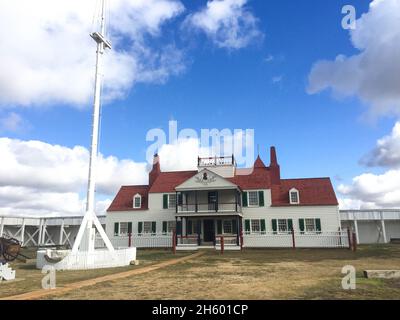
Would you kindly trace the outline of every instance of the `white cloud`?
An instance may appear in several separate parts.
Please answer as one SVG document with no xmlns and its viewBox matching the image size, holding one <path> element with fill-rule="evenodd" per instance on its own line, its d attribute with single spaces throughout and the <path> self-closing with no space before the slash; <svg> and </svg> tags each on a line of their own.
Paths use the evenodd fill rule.
<svg viewBox="0 0 400 320">
<path fill-rule="evenodd" d="M 359 163 L 366 165 L 370 167 L 377 166 L 395 168 L 400 168 L 400 122 L 397 122 L 394 127 L 391 134 L 382 138 L 378 140 L 375 148 L 361 159 Z"/>
<path fill-rule="evenodd" d="M 357 20 L 356 29 L 351 31 L 351 41 L 354 47 L 361 52 L 349 57 L 340 54 L 334 61 L 318 61 L 313 67 L 309 76 L 308 93 L 313 94 L 330 88 L 336 96 L 357 96 L 365 103 L 371 106 L 370 116 L 376 116 L 388 114 L 400 114 L 400 35 L 400 0 L 373 0 L 370 5 L 369 12 L 363 15 Z"/>
<path fill-rule="evenodd" d="M 11 112 L 6 115 L 0 118 L 0 132 L 16 132 L 20 131 L 24 129 L 28 126 L 27 122 L 18 114 L 14 112 Z"/>
<path fill-rule="evenodd" d="M 262 32 L 257 28 L 258 20 L 246 6 L 247 0 L 212 0 L 207 2 L 206 7 L 199 11 L 187 17 L 185 21 L 184 26 L 188 25 L 196 29 L 201 30 L 212 40 L 215 45 L 221 48 L 238 49 L 248 46 L 252 42 L 263 37 Z"/>
<path fill-rule="evenodd" d="M 23 141 L 5 138 L 0 138 L 0 153 L 2 157 L 0 168 L 0 214 L 10 213 L 15 214 L 79 214 L 83 212 L 85 202 L 84 198 L 87 182 L 89 153 L 86 148 L 79 146 L 69 148 L 64 146 L 54 145 L 39 141 Z M 147 163 L 139 163 L 129 160 L 121 160 L 111 156 L 105 157 L 100 155 L 98 164 L 97 183 L 96 188 L 98 193 L 113 197 L 121 185 L 128 184 L 145 184 L 148 178 L 146 169 Z M 109 200 L 100 200 L 97 204 L 97 210 L 103 210 L 109 204 Z"/>
<path fill-rule="evenodd" d="M 400 148 L 400 123 L 396 122 L 391 134 L 378 140 L 375 148 L 360 160 L 360 163 L 372 167 L 376 166 L 390 168 L 381 174 L 365 173 L 355 177 L 350 185 L 343 184 L 339 185 L 338 190 L 340 194 L 344 196 L 340 202 L 340 208 L 350 208 L 354 209 L 363 208 L 375 208 L 400 207 L 400 156 L 399 152 Z"/>
<path fill-rule="evenodd" d="M 17 1 L 0 1 L 0 74 L 0 105 L 36 105 L 60 103 L 72 104 L 80 106 L 90 103 L 93 92 L 93 78 L 95 59 L 95 44 L 88 34 L 94 30 L 92 22 L 96 0 L 55 0 L 19 0 Z M 184 8 L 181 2 L 173 0 L 112 0 L 109 7 L 110 25 L 110 35 L 114 48 L 105 55 L 105 95 L 109 100 L 123 96 L 135 82 L 164 82 L 169 76 L 184 71 L 183 53 L 171 45 L 163 49 L 152 48 L 147 44 L 146 37 L 160 37 L 162 25 L 183 12 Z"/>
<path fill-rule="evenodd" d="M 339 185 L 338 190 L 345 198 L 345 203 L 342 199 L 342 205 L 357 205 L 361 208 L 377 208 L 400 207 L 400 170 L 390 170 L 382 174 L 365 173 L 353 178 L 352 185 Z"/>
</svg>

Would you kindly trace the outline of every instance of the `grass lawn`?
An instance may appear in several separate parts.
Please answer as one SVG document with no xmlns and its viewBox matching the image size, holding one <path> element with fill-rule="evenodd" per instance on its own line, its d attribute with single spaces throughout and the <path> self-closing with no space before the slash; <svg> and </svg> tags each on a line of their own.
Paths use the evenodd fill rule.
<svg viewBox="0 0 400 320">
<path fill-rule="evenodd" d="M 105 282 L 71 291 L 61 296 L 53 297 L 57 299 L 400 299 L 400 279 L 390 280 L 364 279 L 362 273 L 366 269 L 400 269 L 400 245 L 381 245 L 379 246 L 359 246 L 357 252 L 352 252 L 346 249 L 248 249 L 241 252 L 226 252 L 222 255 L 214 250 L 209 250 L 202 256 L 168 267 L 118 280 Z M 141 261 L 141 265 L 136 267 L 92 271 L 62 272 L 57 273 L 57 285 L 132 268 L 137 268 L 161 260 L 174 258 L 170 251 L 152 250 L 138 250 L 138 257 Z M 0 297 L 26 291 L 40 286 L 41 272 L 33 269 L 28 264 L 23 268 L 21 264 L 17 270 L 17 277 L 26 280 L 0 286 Z M 346 291 L 341 288 L 341 281 L 343 276 L 341 272 L 343 265 L 353 265 L 357 271 L 357 290 Z M 180 252 L 177 256 L 184 255 Z"/>
<path fill-rule="evenodd" d="M 139 262 L 139 266 L 131 266 L 116 268 L 101 269 L 82 271 L 58 271 L 56 274 L 56 283 L 59 288 L 66 284 L 89 279 L 142 267 L 159 262 L 190 254 L 179 252 L 174 256 L 169 249 L 154 250 L 150 249 L 148 250 L 138 250 L 137 255 Z M 16 281 L 7 282 L 5 281 L 0 282 L 0 298 L 24 293 L 36 290 L 41 289 L 41 283 L 42 279 L 45 275 L 41 273 L 41 270 L 36 269 L 36 262 L 34 258 L 25 263 L 16 261 L 11 263 L 11 267 L 16 271 Z M 25 250 L 20 253 L 27 255 L 29 257 L 36 257 L 36 250 Z M 106 299 L 107 295 L 101 298 Z"/>
</svg>

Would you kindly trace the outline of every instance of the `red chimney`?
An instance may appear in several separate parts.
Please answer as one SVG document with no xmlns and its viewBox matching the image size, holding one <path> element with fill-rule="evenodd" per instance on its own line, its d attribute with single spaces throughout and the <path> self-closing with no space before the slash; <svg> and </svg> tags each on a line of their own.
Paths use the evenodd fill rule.
<svg viewBox="0 0 400 320">
<path fill-rule="evenodd" d="M 160 168 L 160 159 L 158 155 L 159 154 L 155 154 L 153 158 L 153 165 L 152 169 L 149 173 L 149 186 L 153 186 L 152 185 L 158 176 L 161 171 Z"/>
<path fill-rule="evenodd" d="M 270 151 L 270 164 L 269 169 L 270 167 L 270 172 L 271 182 L 273 185 L 280 184 L 280 167 L 277 161 L 276 151 L 274 146 L 271 146 Z"/>
</svg>

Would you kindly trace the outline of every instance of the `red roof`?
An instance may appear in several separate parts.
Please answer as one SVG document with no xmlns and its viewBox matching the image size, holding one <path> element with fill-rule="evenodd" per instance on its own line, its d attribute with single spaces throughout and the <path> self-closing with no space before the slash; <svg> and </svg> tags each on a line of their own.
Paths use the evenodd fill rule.
<svg viewBox="0 0 400 320">
<path fill-rule="evenodd" d="M 251 169 L 237 169 L 235 177 L 229 178 L 226 179 L 230 181 L 238 186 L 243 190 L 262 189 L 271 189 L 270 172 L 267 167 L 255 167 Z"/>
<path fill-rule="evenodd" d="M 279 167 L 267 167 L 258 156 L 252 169 L 236 169 L 235 176 L 227 179 L 243 190 L 271 189 L 272 199 L 272 206 L 289 206 L 289 189 L 296 188 L 299 192 L 300 202 L 299 206 L 316 205 L 339 205 L 337 200 L 333 187 L 329 178 L 291 179 L 279 179 Z M 123 211 L 148 210 L 148 193 L 166 193 L 175 192 L 175 187 L 194 176 L 199 171 L 176 171 L 174 172 L 160 172 L 154 177 L 155 179 L 151 186 L 122 186 L 114 200 L 107 211 Z M 142 208 L 138 209 L 133 209 L 133 196 L 138 193 L 142 196 Z M 271 172 L 278 169 L 278 177 L 274 185 L 271 180 Z"/>
<path fill-rule="evenodd" d="M 292 206 L 289 201 L 289 190 L 293 188 L 297 189 L 299 192 L 300 205 L 338 205 L 338 203 L 330 178 L 309 178 L 307 179 L 281 179 L 281 184 L 272 186 L 271 192 L 272 194 L 272 206 Z"/>
<path fill-rule="evenodd" d="M 115 197 L 107 211 L 127 211 L 148 210 L 148 194 L 149 186 L 145 185 L 140 185 L 136 186 L 122 186 Z M 141 208 L 133 208 L 133 198 L 136 194 L 140 194 L 142 197 L 142 204 Z"/>
<path fill-rule="evenodd" d="M 194 176 L 199 171 L 177 171 L 173 172 L 161 172 L 156 179 L 149 191 L 151 193 L 174 192 L 175 192 L 175 187 L 182 183 L 188 179 Z"/>
</svg>

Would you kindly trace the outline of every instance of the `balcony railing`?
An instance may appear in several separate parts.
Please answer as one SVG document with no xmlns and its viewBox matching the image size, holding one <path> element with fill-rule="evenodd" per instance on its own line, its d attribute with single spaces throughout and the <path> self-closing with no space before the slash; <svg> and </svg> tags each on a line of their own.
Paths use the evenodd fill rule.
<svg viewBox="0 0 400 320">
<path fill-rule="evenodd" d="M 183 212 L 194 213 L 198 212 L 202 213 L 206 212 L 207 213 L 211 213 L 216 212 L 214 213 L 229 212 L 241 212 L 242 210 L 241 206 L 239 203 L 233 202 L 229 202 L 231 203 L 200 203 L 186 204 L 178 205 L 177 208 L 177 212 L 179 213 Z"/>
<path fill-rule="evenodd" d="M 212 157 L 200 158 L 199 156 L 198 161 L 198 166 L 201 167 L 219 166 L 228 165 L 235 165 L 235 161 L 233 155 L 231 156 Z"/>
</svg>

